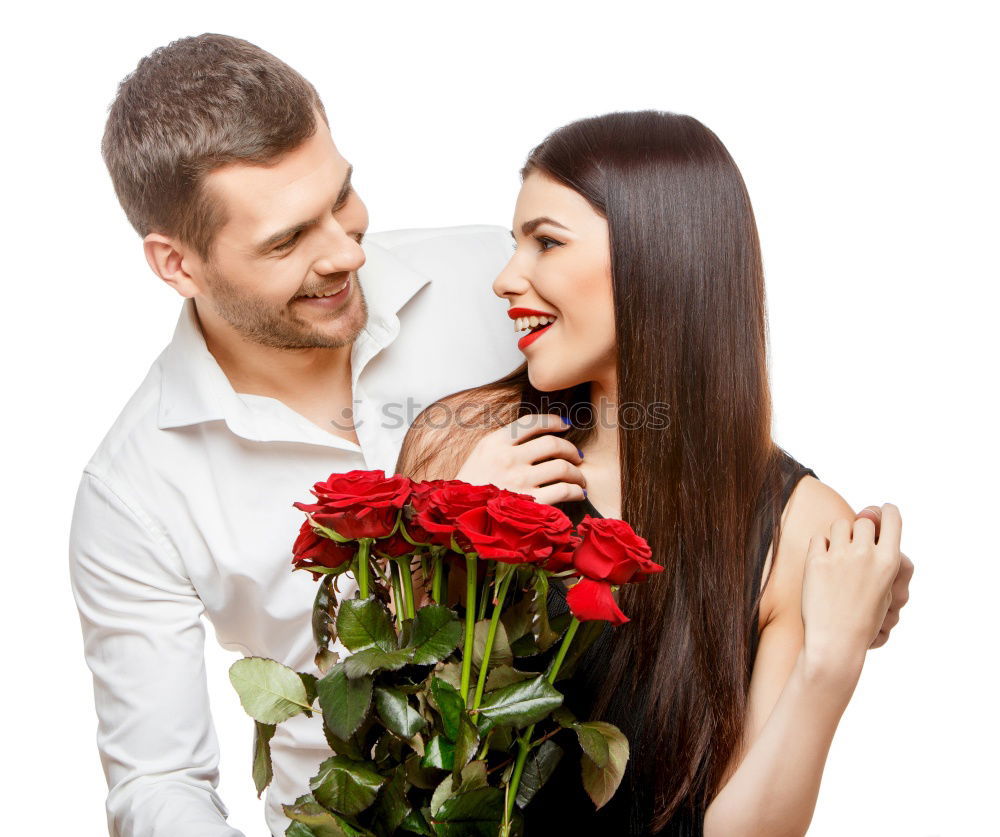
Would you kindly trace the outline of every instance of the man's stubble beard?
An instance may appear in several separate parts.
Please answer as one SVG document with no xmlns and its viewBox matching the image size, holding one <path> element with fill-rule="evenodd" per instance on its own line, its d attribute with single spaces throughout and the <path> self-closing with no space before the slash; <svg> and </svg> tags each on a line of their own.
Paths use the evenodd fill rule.
<svg viewBox="0 0 1000 837">
<path fill-rule="evenodd" d="M 350 273 L 352 298 L 348 311 L 336 319 L 345 330 L 335 336 L 328 336 L 318 331 L 312 324 L 294 318 L 288 305 L 276 310 L 271 304 L 231 283 L 220 273 L 210 268 L 205 276 L 212 295 L 212 304 L 219 316 L 246 340 L 273 348 L 286 349 L 339 348 L 352 344 L 366 325 L 368 317 L 367 303 L 355 271 Z M 353 300 L 356 293 L 360 305 Z"/>
</svg>

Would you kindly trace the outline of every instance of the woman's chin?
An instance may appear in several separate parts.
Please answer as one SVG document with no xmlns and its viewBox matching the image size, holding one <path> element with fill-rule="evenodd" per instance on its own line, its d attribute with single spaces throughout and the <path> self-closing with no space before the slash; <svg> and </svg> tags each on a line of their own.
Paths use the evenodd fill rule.
<svg viewBox="0 0 1000 837">
<path fill-rule="evenodd" d="M 563 374 L 548 372 L 540 368 L 538 364 L 529 363 L 527 368 L 528 378 L 533 388 L 541 392 L 553 392 L 568 389 L 581 381 Z"/>
</svg>

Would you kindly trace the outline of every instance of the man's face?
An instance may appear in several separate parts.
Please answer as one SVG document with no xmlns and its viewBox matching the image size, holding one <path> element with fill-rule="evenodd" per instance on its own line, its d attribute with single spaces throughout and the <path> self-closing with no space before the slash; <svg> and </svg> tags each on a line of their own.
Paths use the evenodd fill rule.
<svg viewBox="0 0 1000 837">
<path fill-rule="evenodd" d="M 258 343 L 282 349 L 336 348 L 352 344 L 367 322 L 367 307 L 355 272 L 366 262 L 360 243 L 369 223 L 366 207 L 350 185 L 351 167 L 335 147 L 326 122 L 317 114 L 317 129 L 313 136 L 270 166 L 231 164 L 209 173 L 204 187 L 223 205 L 228 220 L 215 235 L 211 260 L 207 263 L 189 255 L 189 271 L 201 290 L 201 297 L 242 337 Z M 327 298 L 305 298 L 309 294 L 326 294 L 344 288 Z"/>
</svg>

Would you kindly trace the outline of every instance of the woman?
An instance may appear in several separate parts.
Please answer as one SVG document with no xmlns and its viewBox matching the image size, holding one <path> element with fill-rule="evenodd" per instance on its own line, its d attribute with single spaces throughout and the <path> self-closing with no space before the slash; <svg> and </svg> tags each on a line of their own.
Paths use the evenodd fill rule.
<svg viewBox="0 0 1000 837">
<path fill-rule="evenodd" d="M 716 135 L 692 117 L 651 111 L 609 114 L 572 123 L 552 133 L 527 159 L 514 216 L 514 254 L 492 288 L 509 303 L 516 329 L 532 330 L 518 341 L 527 363 L 502 380 L 445 398 L 419 416 L 405 439 L 396 471 L 418 478 L 453 478 L 523 491 L 512 466 L 530 456 L 541 501 L 557 503 L 577 522 L 585 513 L 625 519 L 648 541 L 664 570 L 646 585 L 626 585 L 619 600 L 632 622 L 603 635 L 578 670 L 568 700 L 574 711 L 619 725 L 632 743 L 628 771 L 613 801 L 596 814 L 584 801 L 568 760 L 524 812 L 529 835 L 549 825 L 607 834 L 802 834 L 809 826 L 831 737 L 860 674 L 866 650 L 878 644 L 900 558 L 898 509 L 886 505 L 879 540 L 872 520 L 856 517 L 845 501 L 772 442 L 762 261 L 750 202 L 738 168 Z M 562 433 L 557 416 L 571 421 Z"/>
</svg>

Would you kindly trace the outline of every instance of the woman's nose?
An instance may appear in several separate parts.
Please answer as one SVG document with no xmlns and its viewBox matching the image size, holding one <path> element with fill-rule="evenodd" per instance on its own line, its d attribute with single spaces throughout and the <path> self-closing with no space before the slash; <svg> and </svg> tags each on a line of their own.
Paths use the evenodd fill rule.
<svg viewBox="0 0 1000 837">
<path fill-rule="evenodd" d="M 519 268 L 516 252 L 509 260 L 507 264 L 495 279 L 492 285 L 493 292 L 500 298 L 513 294 L 523 294 L 530 284 Z"/>
</svg>

